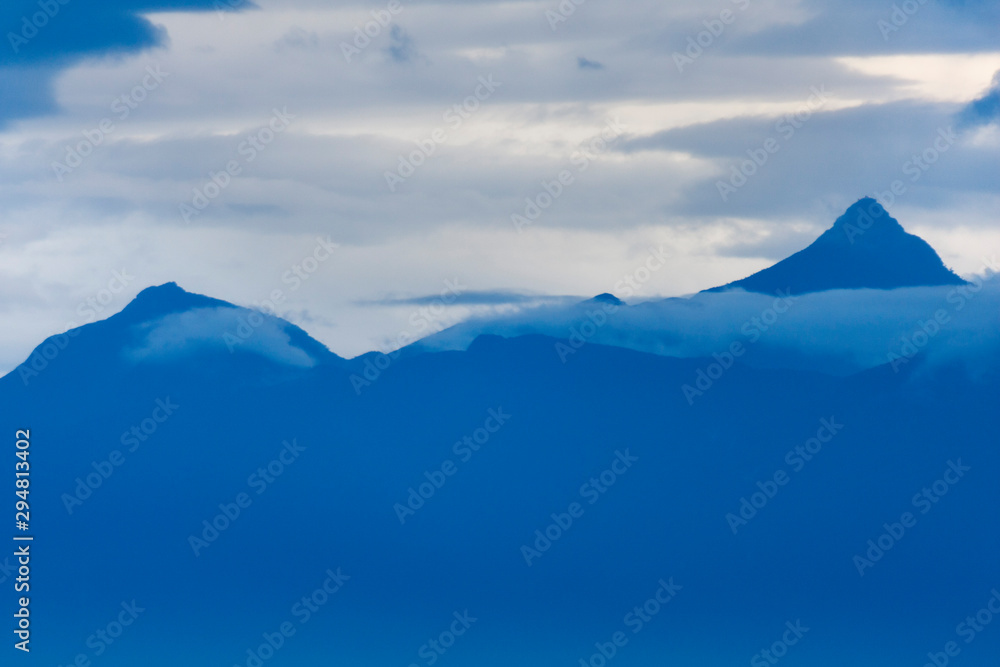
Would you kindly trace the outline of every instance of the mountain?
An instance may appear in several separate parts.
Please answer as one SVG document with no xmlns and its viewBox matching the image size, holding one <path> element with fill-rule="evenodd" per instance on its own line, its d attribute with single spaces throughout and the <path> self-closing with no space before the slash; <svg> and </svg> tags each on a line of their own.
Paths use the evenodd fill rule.
<svg viewBox="0 0 1000 667">
<path fill-rule="evenodd" d="M 172 283 L 145 290 L 118 315 L 48 339 L 20 368 L 0 379 L 0 433 L 30 429 L 33 644 L 29 664 L 98 664 L 108 667 L 393 665 L 599 665 L 642 667 L 652 664 L 768 664 L 761 651 L 788 652 L 788 665 L 916 665 L 957 637 L 955 625 L 987 605 L 997 583 L 1000 455 L 994 443 L 999 426 L 1000 362 L 943 331 L 990 302 L 977 295 L 898 368 L 886 362 L 849 376 L 748 365 L 725 340 L 711 353 L 689 359 L 642 352 L 574 335 L 480 335 L 462 350 L 341 359 L 289 322 L 185 291 Z M 986 630 L 960 649 L 965 667 L 995 666 L 1000 634 Z M 601 332 L 626 309 L 604 296 L 573 308 Z M 705 295 L 690 317 L 749 299 L 751 312 L 775 298 L 735 293 Z M 0 584 L 14 577 L 15 558 L 0 559 Z M 805 634 L 791 646 L 790 626 Z M 995 319 L 982 335 L 997 338 Z"/>
<path fill-rule="evenodd" d="M 933 248 L 919 237 L 908 233 L 875 199 L 864 197 L 854 204 L 825 232 L 809 246 L 770 267 L 745 278 L 705 291 L 716 292 L 739 288 L 752 292 L 775 294 L 782 290 L 797 294 L 836 289 L 892 289 L 901 287 L 961 285 L 966 282 L 946 268 Z"/>
</svg>

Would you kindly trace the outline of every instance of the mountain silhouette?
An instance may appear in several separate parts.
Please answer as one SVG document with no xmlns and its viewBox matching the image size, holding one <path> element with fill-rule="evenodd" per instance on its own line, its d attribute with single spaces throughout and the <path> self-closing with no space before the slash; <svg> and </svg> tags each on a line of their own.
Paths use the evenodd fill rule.
<svg viewBox="0 0 1000 667">
<path fill-rule="evenodd" d="M 836 289 L 887 289 L 922 286 L 959 285 L 966 283 L 945 266 L 933 248 L 922 239 L 909 233 L 874 199 L 865 197 L 853 204 L 834 224 L 808 247 L 769 267 L 742 279 L 704 291 L 715 292 L 740 288 L 750 292 L 777 294 L 780 289 L 798 294 Z"/>
<path fill-rule="evenodd" d="M 615 667 L 661 664 L 741 664 L 785 635 L 787 622 L 811 628 L 789 651 L 800 664 L 903 665 L 938 647 L 956 623 L 988 602 L 997 572 L 1000 458 L 995 451 L 1000 362 L 938 332 L 899 368 L 887 363 L 848 376 L 750 365 L 727 345 L 701 358 L 675 358 L 564 335 L 477 336 L 464 350 L 341 358 L 289 322 L 167 284 L 145 290 L 118 315 L 48 339 L 18 368 L 0 379 L 0 433 L 31 430 L 31 512 L 37 545 L 30 614 L 45 638 L 31 649 L 38 664 L 84 664 L 78 654 L 107 667 L 329 665 L 506 665 L 598 664 L 613 651 Z M 571 307 L 596 331 L 609 331 L 621 303 L 606 295 Z M 994 666 L 1000 633 L 986 631 L 961 652 L 966 667 Z M 124 607 L 144 609 L 133 626 L 112 626 Z M 708 297 L 719 302 L 775 299 L 737 293 Z M 922 352 L 939 347 L 950 353 L 932 363 Z M 961 315 L 988 301 L 980 295 Z"/>
</svg>

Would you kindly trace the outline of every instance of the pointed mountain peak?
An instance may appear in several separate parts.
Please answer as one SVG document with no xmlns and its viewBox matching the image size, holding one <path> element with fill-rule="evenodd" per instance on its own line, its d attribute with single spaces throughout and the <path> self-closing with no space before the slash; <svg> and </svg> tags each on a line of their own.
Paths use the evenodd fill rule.
<svg viewBox="0 0 1000 667">
<path fill-rule="evenodd" d="M 236 308 L 236 306 L 228 302 L 197 294 L 187 292 L 175 282 L 169 282 L 161 285 L 149 287 L 141 291 L 121 312 L 118 317 L 124 321 L 141 322 L 175 313 L 191 310 L 196 308 L 225 307 Z"/>
<path fill-rule="evenodd" d="M 867 244 L 892 242 L 909 235 L 895 218 L 890 215 L 878 201 L 870 197 L 864 197 L 851 206 L 835 221 L 834 225 L 819 238 L 829 242 L 845 242 L 849 244 L 863 243 Z"/>
<path fill-rule="evenodd" d="M 738 288 L 752 292 L 775 294 L 782 289 L 798 294 L 836 289 L 892 289 L 900 287 L 958 285 L 966 283 L 945 266 L 933 248 L 922 239 L 907 232 L 875 199 L 864 197 L 851 206 L 811 245 L 770 267 L 741 280 L 707 290 L 711 292 Z"/>
</svg>

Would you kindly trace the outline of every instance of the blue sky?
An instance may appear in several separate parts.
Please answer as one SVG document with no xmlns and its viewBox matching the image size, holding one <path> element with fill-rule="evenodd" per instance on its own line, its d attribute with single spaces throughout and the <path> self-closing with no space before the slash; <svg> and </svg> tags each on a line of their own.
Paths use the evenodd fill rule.
<svg viewBox="0 0 1000 667">
<path fill-rule="evenodd" d="M 95 2 L 6 2 L 0 19 L 0 318 L 0 371 L 14 367 L 45 336 L 117 311 L 143 287 L 174 280 L 186 288 L 245 305 L 269 305 L 344 356 L 390 347 L 403 331 L 419 335 L 467 316 L 526 307 L 540 297 L 604 293 L 645 261 L 650 247 L 668 247 L 672 260 L 643 286 L 638 298 L 681 295 L 743 277 L 808 244 L 857 198 L 905 186 L 888 208 L 909 231 L 924 236 L 959 274 L 977 271 L 1000 244 L 997 180 L 1000 164 L 1000 6 L 993 2 L 854 2 L 743 0 L 702 3 L 567 1 L 484 2 L 361 2 L 279 1 Z M 464 297 L 447 299 L 453 284 Z"/>
</svg>

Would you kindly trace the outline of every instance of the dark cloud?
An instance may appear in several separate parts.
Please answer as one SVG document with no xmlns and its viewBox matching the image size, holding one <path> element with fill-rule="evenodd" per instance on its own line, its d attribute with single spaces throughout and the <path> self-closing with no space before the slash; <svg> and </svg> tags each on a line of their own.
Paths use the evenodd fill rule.
<svg viewBox="0 0 1000 667">
<path fill-rule="evenodd" d="M 835 210 L 864 195 L 877 195 L 890 189 L 894 181 L 900 181 L 906 190 L 895 199 L 908 205 L 937 207 L 962 193 L 988 193 L 995 190 L 996 151 L 964 144 L 954 128 L 954 105 L 899 102 L 829 111 L 819 110 L 798 119 L 781 116 L 740 117 L 678 128 L 626 141 L 620 149 L 626 152 L 667 151 L 685 153 L 714 162 L 718 170 L 686 190 L 676 210 L 698 215 L 800 216 L 823 203 Z M 768 154 L 761 151 L 770 139 L 777 151 Z M 723 197 L 719 182 L 736 187 Z M 744 182 L 736 173 L 744 165 L 749 173 Z M 756 157 L 759 165 L 748 163 Z"/>
<path fill-rule="evenodd" d="M 586 69 L 597 70 L 604 69 L 604 64 L 593 60 L 590 60 L 584 57 L 577 57 L 577 64 L 579 69 Z"/>
<path fill-rule="evenodd" d="M 3 99 L 0 103 L 0 123 L 15 118 L 28 117 L 54 111 L 55 104 L 51 96 L 51 82 L 57 72 L 84 58 L 127 54 L 166 44 L 168 38 L 164 30 L 144 17 L 143 13 L 177 11 L 209 11 L 226 12 L 255 7 L 249 0 L 75 0 L 63 3 L 58 0 L 14 0 L 0 3 L 0 35 L 4 36 L 0 49 L 0 80 L 3 84 Z"/>
<path fill-rule="evenodd" d="M 418 55 L 413 38 L 402 28 L 398 25 L 392 25 L 390 32 L 391 43 L 387 50 L 392 60 L 398 63 L 408 63 L 414 61 Z"/>
<path fill-rule="evenodd" d="M 979 98 L 970 103 L 959 115 L 959 123 L 964 127 L 972 127 L 986 125 L 1000 121 L 1000 70 L 994 77 L 991 87 Z"/>
</svg>

